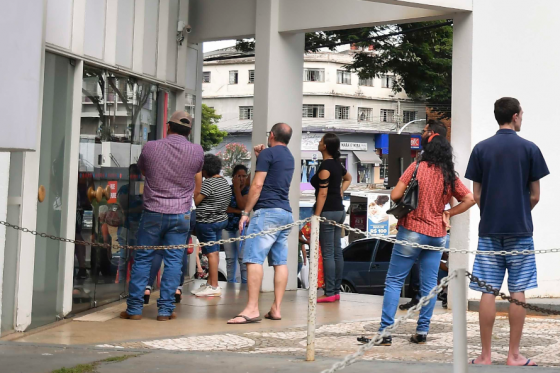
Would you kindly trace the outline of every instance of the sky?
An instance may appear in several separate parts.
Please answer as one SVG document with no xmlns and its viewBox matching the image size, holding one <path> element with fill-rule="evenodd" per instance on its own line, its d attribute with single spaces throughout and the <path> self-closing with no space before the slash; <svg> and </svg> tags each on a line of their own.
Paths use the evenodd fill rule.
<svg viewBox="0 0 560 373">
<path fill-rule="evenodd" d="M 203 44 L 203 51 L 204 53 L 228 47 L 235 46 L 236 42 L 236 40 L 221 40 L 223 41 L 205 42 Z"/>
<path fill-rule="evenodd" d="M 203 44 L 203 51 L 204 53 L 213 51 L 224 48 L 229 47 L 235 46 L 236 42 L 236 40 L 221 40 L 223 41 L 205 42 Z M 340 51 L 349 49 L 349 45 L 338 46 L 337 50 Z"/>
</svg>

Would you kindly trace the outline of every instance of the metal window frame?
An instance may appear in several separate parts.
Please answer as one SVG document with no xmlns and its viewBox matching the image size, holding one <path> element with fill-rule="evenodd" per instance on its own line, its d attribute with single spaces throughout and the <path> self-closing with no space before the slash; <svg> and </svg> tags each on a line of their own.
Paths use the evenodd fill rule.
<svg viewBox="0 0 560 373">
<path fill-rule="evenodd" d="M 325 82 L 325 69 L 323 68 L 304 68 L 304 79 L 303 77 L 304 82 Z M 308 78 L 313 74 L 310 73 L 317 73 L 319 78 L 318 80 L 313 80 Z"/>
<path fill-rule="evenodd" d="M 239 109 L 239 120 L 252 120 L 253 118 L 254 111 L 253 106 L 240 106 Z"/>
<path fill-rule="evenodd" d="M 302 109 L 302 118 L 324 118 L 325 105 L 323 104 L 303 104 Z M 310 115 L 312 116 L 306 115 L 311 111 L 313 114 L 314 109 L 317 109 L 317 116 L 316 116 Z"/>
<path fill-rule="evenodd" d="M 370 122 L 373 121 L 373 108 L 363 107 L 358 107 L 358 115 L 357 120 L 360 121 Z M 366 117 L 366 119 L 360 119 L 362 111 L 363 113 L 364 111 L 367 112 Z"/>
<path fill-rule="evenodd" d="M 239 71 L 237 70 L 230 70 L 229 73 L 229 83 L 230 85 L 234 85 L 239 83 Z M 232 76 L 234 76 L 234 82 L 232 82 Z"/>
<path fill-rule="evenodd" d="M 337 105 L 335 107 L 335 119 L 343 120 L 345 119 L 349 119 L 350 108 L 349 106 Z"/>
<path fill-rule="evenodd" d="M 211 72 L 209 71 L 204 71 L 203 73 L 202 82 L 205 83 L 211 83 Z M 207 80 L 205 79 L 208 78 Z"/>
</svg>

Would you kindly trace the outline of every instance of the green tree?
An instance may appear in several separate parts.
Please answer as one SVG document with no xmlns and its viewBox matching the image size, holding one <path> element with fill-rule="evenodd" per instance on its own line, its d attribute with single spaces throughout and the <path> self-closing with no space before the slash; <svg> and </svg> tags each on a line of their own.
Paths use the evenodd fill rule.
<svg viewBox="0 0 560 373">
<path fill-rule="evenodd" d="M 307 33 L 305 50 L 309 52 L 317 51 L 320 47 L 327 47 L 332 50 L 342 44 L 352 44 L 363 49 L 356 51 L 353 62 L 345 67 L 350 71 L 357 72 L 361 78 L 368 78 L 379 77 L 388 73 L 395 74 L 394 84 L 392 88 L 395 93 L 405 90 L 408 96 L 416 100 L 428 102 L 428 106 L 439 112 L 440 105 L 449 105 L 451 101 L 451 77 L 453 28 L 449 22 L 432 22 L 410 23 L 376 27 L 322 32 Z M 254 49 L 255 42 L 251 40 L 239 40 L 237 45 L 238 50 L 248 52 Z M 372 44 L 374 52 L 367 51 Z"/>
<path fill-rule="evenodd" d="M 217 124 L 222 117 L 221 115 L 216 114 L 215 110 L 211 108 L 204 104 L 202 104 L 201 131 L 201 145 L 204 151 L 209 151 L 214 147 L 220 144 L 227 135 L 228 132 L 222 131 L 218 128 Z"/>
<path fill-rule="evenodd" d="M 233 168 L 237 165 L 242 164 L 247 166 L 250 159 L 250 154 L 247 149 L 245 145 L 237 143 L 231 143 L 226 146 L 225 150 L 217 153 L 216 155 L 220 157 L 222 161 L 222 167 L 225 176 L 232 176 Z"/>
</svg>

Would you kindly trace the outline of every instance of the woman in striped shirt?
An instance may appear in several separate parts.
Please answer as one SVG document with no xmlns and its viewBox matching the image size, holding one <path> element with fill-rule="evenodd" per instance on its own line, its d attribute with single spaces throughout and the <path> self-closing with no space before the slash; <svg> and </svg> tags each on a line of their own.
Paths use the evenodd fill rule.
<svg viewBox="0 0 560 373">
<path fill-rule="evenodd" d="M 222 236 L 222 230 L 225 229 L 228 223 L 228 216 L 226 212 L 231 200 L 232 193 L 229 184 L 220 174 L 222 166 L 220 158 L 212 154 L 206 154 L 204 158 L 204 163 L 202 174 L 205 179 L 202 184 L 201 190 L 199 194 L 195 196 L 196 211 L 197 217 L 196 228 L 197 238 L 203 243 L 221 240 Z M 211 246 L 202 246 L 202 253 L 207 256 L 209 264 L 209 274 L 207 284 L 194 291 L 193 294 L 200 297 L 204 296 L 213 297 L 221 296 L 221 290 L 218 284 L 218 272 L 220 245 L 216 244 Z"/>
</svg>

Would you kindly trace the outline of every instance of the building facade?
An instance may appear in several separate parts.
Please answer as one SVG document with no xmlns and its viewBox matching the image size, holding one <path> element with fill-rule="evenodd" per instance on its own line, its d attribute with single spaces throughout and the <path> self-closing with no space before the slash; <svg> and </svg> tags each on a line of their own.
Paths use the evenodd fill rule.
<svg viewBox="0 0 560 373">
<path fill-rule="evenodd" d="M 9 51 L 2 78 L 14 91 L 1 102 L 8 121 L 18 125 L 2 126 L 11 140 L 2 137 L 0 147 L 5 151 L 0 159 L 0 171 L 6 183 L 0 186 L 0 219 L 43 233 L 83 241 L 78 244 L 55 241 L 10 229 L 5 232 L 0 248 L 0 274 L 1 334 L 27 330 L 62 319 L 68 315 L 127 297 L 131 251 L 95 246 L 95 244 L 135 244 L 142 206 L 143 180 L 136 164 L 144 143 L 165 136 L 167 120 L 175 110 L 186 109 L 195 117 L 194 139 L 199 141 L 202 56 L 201 46 L 188 41 L 189 0 L 33 0 L 28 2 L 11 2 L 3 5 L 2 24 L 2 50 Z M 22 19 L 33 24 L 28 28 L 20 28 Z M 25 109 L 18 107 L 23 102 L 28 103 Z M 10 135 L 18 127 L 19 135 Z"/>
<path fill-rule="evenodd" d="M 419 135 L 425 124 L 426 104 L 409 99 L 404 91 L 395 95 L 392 89 L 394 77 L 390 74 L 370 79 L 360 79 L 357 74 L 347 71 L 344 67 L 352 62 L 354 50 L 339 52 L 321 52 L 304 54 L 303 85 L 301 160 L 301 191 L 311 189 L 309 182 L 321 161 L 321 155 L 316 149 L 324 132 L 336 132 L 341 140 L 342 162 L 352 175 L 354 182 L 366 184 L 382 184 L 387 170 L 387 147 L 381 145 L 389 133 L 396 133 L 403 128 L 403 134 L 412 134 L 411 149 L 414 158 L 420 149 Z M 218 126 L 229 134 L 213 152 L 221 152 L 228 143 L 240 143 L 251 149 L 254 106 L 254 85 L 259 76 L 255 74 L 255 57 L 227 58 L 235 52 L 235 48 L 227 48 L 222 50 L 206 53 L 203 71 L 202 90 L 203 103 L 215 109 L 217 114 L 222 116 Z M 409 122 L 414 122 L 406 128 L 402 127 Z"/>
</svg>

